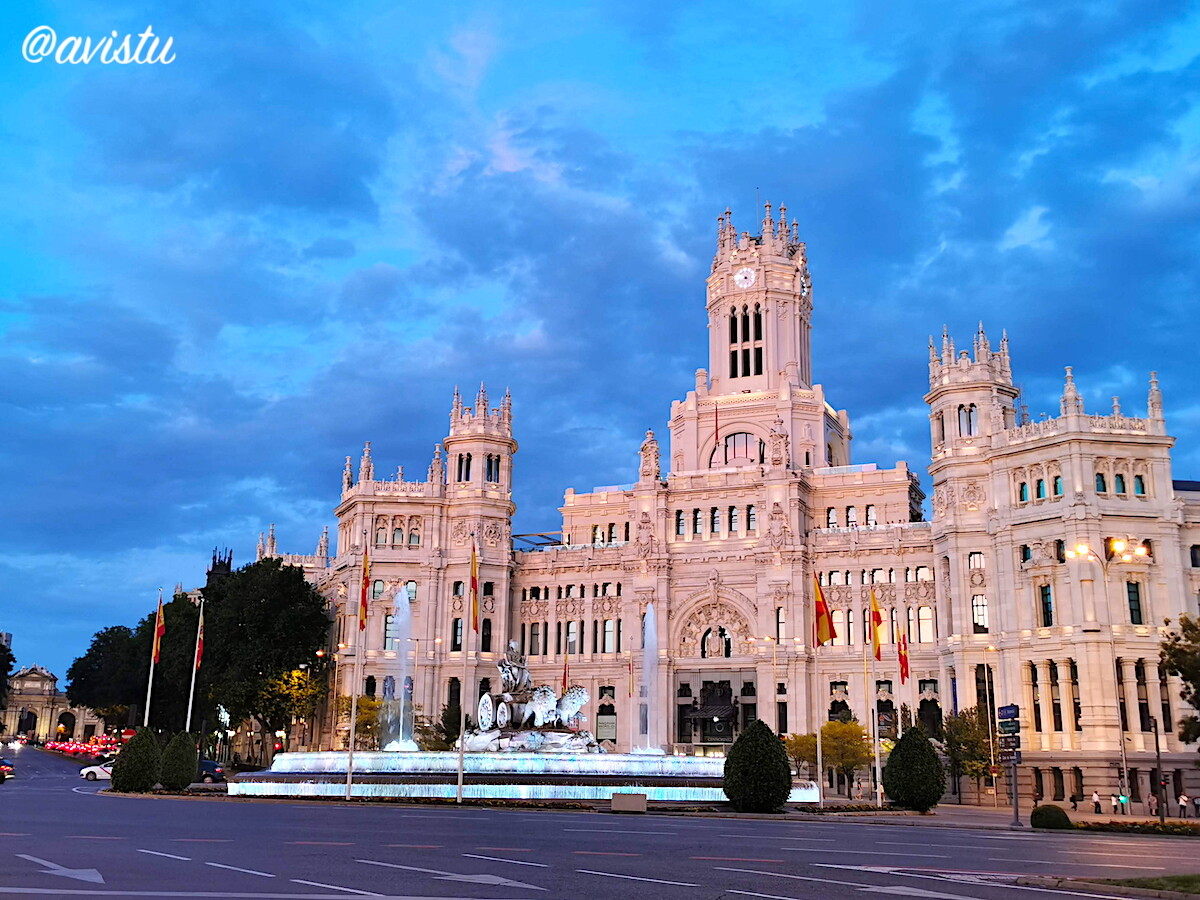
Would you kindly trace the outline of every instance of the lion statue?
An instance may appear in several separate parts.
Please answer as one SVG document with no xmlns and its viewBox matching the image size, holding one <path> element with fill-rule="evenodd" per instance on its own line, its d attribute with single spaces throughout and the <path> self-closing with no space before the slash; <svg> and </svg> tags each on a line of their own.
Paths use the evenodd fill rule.
<svg viewBox="0 0 1200 900">
<path fill-rule="evenodd" d="M 547 685 L 541 685 L 533 689 L 531 696 L 524 706 L 524 713 L 521 725 L 527 725 L 532 717 L 534 727 L 540 727 L 554 723 L 557 718 L 557 699 L 552 688 Z"/>
<path fill-rule="evenodd" d="M 577 684 L 569 686 L 557 704 L 556 714 L 558 722 L 564 725 L 579 716 L 579 710 L 591 700 L 589 692 L 582 686 Z"/>
</svg>

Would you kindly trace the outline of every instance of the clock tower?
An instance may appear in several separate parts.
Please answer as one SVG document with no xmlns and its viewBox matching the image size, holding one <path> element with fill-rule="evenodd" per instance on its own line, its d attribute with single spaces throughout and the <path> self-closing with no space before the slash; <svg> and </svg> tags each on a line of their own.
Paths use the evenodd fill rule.
<svg viewBox="0 0 1200 900">
<path fill-rule="evenodd" d="M 718 219 L 718 246 L 707 282 L 707 310 L 709 319 L 711 388 L 714 393 L 743 393 L 749 391 L 777 391 L 784 382 L 806 389 L 812 386 L 810 334 L 812 305 L 811 289 L 804 243 L 799 241 L 797 225 L 786 221 L 786 207 L 780 205 L 778 222 L 772 216 L 772 206 L 767 203 L 760 235 L 735 231 L 728 208 Z"/>
</svg>

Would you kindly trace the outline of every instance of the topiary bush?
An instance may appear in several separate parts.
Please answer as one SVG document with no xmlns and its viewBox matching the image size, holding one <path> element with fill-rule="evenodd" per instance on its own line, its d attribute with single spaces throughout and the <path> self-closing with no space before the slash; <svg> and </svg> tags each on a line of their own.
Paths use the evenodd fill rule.
<svg viewBox="0 0 1200 900">
<path fill-rule="evenodd" d="M 184 732 L 175 735 L 164 750 L 161 759 L 159 781 L 165 789 L 180 791 L 186 789 L 195 779 L 197 774 L 198 758 L 194 735 Z"/>
<path fill-rule="evenodd" d="M 898 805 L 925 813 L 938 803 L 945 791 L 945 776 L 942 764 L 929 740 L 921 729 L 915 728 L 905 732 L 892 751 L 882 774 L 883 787 L 889 798 Z"/>
<path fill-rule="evenodd" d="M 158 781 L 160 762 L 160 749 L 154 733 L 147 728 L 139 728 L 118 756 L 113 765 L 112 776 L 112 789 L 116 791 L 137 793 L 150 791 Z"/>
<path fill-rule="evenodd" d="M 1066 811 L 1054 804 L 1044 804 L 1034 808 L 1030 817 L 1030 826 L 1037 828 L 1060 829 L 1071 829 L 1073 826 Z"/>
<path fill-rule="evenodd" d="M 723 790 L 736 810 L 742 812 L 779 812 L 790 794 L 792 779 L 787 751 L 779 738 L 762 720 L 756 720 L 740 735 L 731 748 L 725 762 Z"/>
</svg>

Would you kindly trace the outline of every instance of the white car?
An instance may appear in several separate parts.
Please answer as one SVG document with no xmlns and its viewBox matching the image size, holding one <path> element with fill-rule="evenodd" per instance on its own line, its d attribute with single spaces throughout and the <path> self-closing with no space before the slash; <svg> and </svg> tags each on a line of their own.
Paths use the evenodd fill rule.
<svg viewBox="0 0 1200 900">
<path fill-rule="evenodd" d="M 90 781 L 101 780 L 111 780 L 112 768 L 112 763 L 85 767 L 80 770 L 80 776 Z"/>
</svg>

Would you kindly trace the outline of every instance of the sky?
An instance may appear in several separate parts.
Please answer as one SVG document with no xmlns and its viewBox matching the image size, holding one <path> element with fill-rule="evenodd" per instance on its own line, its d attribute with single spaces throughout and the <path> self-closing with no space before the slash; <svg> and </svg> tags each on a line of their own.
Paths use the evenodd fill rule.
<svg viewBox="0 0 1200 900">
<path fill-rule="evenodd" d="M 946 325 L 963 348 L 982 319 L 995 346 L 1004 328 L 1030 414 L 1057 413 L 1064 366 L 1072 366 L 1089 410 L 1145 413 L 1148 372 L 1158 370 L 1178 478 L 1200 479 L 1196 293 L 1200 272 L 1200 9 L 1177 0 L 779 3 L 637 2 L 411 4 L 390 2 L 29 2 L 0 10 L 0 396 L 4 500 L 0 565 L 0 631 L 13 632 L 17 665 L 43 664 L 61 677 L 101 627 L 134 623 L 153 608 L 158 587 L 200 586 L 214 547 L 231 547 L 236 566 L 252 561 L 259 533 L 275 522 L 281 552 L 312 553 L 339 497 L 342 462 L 371 440 L 377 472 L 421 477 L 446 430 L 454 386 L 472 403 L 479 382 L 514 399 L 516 532 L 555 531 L 563 490 L 635 481 L 637 450 L 647 427 L 664 434 L 670 407 L 707 363 L 703 283 L 715 249 L 715 217 L 730 206 L 737 229 L 755 231 L 762 201 L 786 204 L 808 246 L 814 301 L 814 378 L 852 418 L 855 462 L 928 464 L 927 340 Z M 172 47 L 153 64 L 26 60 L 29 35 L 45 25 L 63 41 L 152 32 Z"/>
</svg>

